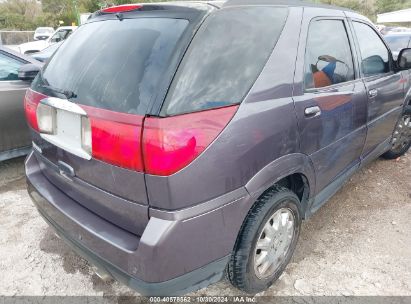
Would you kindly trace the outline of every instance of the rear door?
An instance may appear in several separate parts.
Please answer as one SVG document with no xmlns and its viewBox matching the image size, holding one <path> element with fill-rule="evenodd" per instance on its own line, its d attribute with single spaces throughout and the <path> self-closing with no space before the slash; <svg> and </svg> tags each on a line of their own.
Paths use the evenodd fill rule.
<svg viewBox="0 0 411 304">
<path fill-rule="evenodd" d="M 386 45 L 373 27 L 363 21 L 354 19 L 352 24 L 357 40 L 357 46 L 361 70 L 361 75 L 367 90 L 367 136 L 362 157 L 366 158 L 375 154 L 381 154 L 389 146 L 391 137 L 396 123 L 402 110 L 404 95 L 404 81 L 400 73 L 394 72 L 394 65 L 390 51 Z"/>
<path fill-rule="evenodd" d="M 348 23 L 343 13 L 338 11 L 325 10 L 321 11 L 307 9 L 301 36 L 299 58 L 296 71 L 296 75 L 303 75 L 300 86 L 295 89 L 294 98 L 301 138 L 301 152 L 310 156 L 316 171 L 316 192 L 318 193 L 349 169 L 358 165 L 366 134 L 365 126 L 366 118 L 365 100 L 366 101 L 364 84 L 358 77 L 357 69 L 354 62 L 353 49 Z M 319 18 L 315 17 L 319 15 L 326 16 Z"/>
<path fill-rule="evenodd" d="M 27 62 L 1 50 L 0 52 L 0 153 L 6 151 L 20 148 L 30 146 L 31 141 L 25 118 L 23 106 L 23 100 L 25 92 L 29 85 L 29 84 L 18 79 L 18 69 Z"/>
</svg>

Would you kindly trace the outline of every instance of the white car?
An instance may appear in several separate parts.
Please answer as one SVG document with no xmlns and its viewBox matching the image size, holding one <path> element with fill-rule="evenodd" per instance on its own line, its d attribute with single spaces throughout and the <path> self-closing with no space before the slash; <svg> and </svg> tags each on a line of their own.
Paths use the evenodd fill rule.
<svg viewBox="0 0 411 304">
<path fill-rule="evenodd" d="M 33 53 L 38 52 L 53 44 L 64 40 L 68 38 L 71 33 L 78 27 L 76 26 L 62 26 L 64 27 L 59 27 L 48 39 L 35 41 L 21 44 L 18 47 L 19 52 L 23 54 L 29 54 Z"/>
<path fill-rule="evenodd" d="M 34 40 L 45 40 L 50 37 L 53 33 L 54 32 L 54 28 L 50 27 L 38 27 L 35 31 L 34 36 Z"/>
</svg>

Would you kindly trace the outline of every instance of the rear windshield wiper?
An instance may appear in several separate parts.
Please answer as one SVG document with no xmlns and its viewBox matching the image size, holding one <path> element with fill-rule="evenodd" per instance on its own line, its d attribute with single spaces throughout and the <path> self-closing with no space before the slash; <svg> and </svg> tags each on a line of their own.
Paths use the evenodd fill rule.
<svg viewBox="0 0 411 304">
<path fill-rule="evenodd" d="M 64 95 L 68 100 L 72 98 L 76 98 L 77 96 L 73 91 L 60 89 L 52 86 L 44 84 L 41 86 L 49 90 L 57 93 L 60 94 Z"/>
<path fill-rule="evenodd" d="M 76 98 L 78 96 L 72 91 L 68 90 L 64 90 L 51 86 L 47 80 L 43 75 L 43 70 L 41 70 L 40 73 L 40 77 L 43 84 L 41 84 L 41 87 L 45 88 L 56 93 L 64 95 L 68 100 L 72 98 Z"/>
</svg>

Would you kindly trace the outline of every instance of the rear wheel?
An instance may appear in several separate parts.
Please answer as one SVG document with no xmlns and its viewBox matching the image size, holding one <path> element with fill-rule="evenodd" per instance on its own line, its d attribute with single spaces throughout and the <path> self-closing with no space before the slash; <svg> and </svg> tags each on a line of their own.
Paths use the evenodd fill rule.
<svg viewBox="0 0 411 304">
<path fill-rule="evenodd" d="M 397 158 L 401 156 L 408 151 L 411 145 L 411 106 L 406 106 L 404 111 L 397 124 L 394 131 L 392 139 L 392 146 L 390 150 L 383 154 L 383 157 L 387 159 L 393 159 Z"/>
<path fill-rule="evenodd" d="M 277 186 L 260 198 L 256 203 L 248 215 L 243 225 L 239 235 L 230 261 L 228 267 L 228 277 L 231 283 L 236 287 L 248 293 L 254 294 L 264 290 L 271 286 L 275 280 L 277 280 L 289 262 L 295 249 L 299 234 L 301 223 L 301 216 L 298 208 L 299 200 L 295 194 L 286 188 Z"/>
</svg>

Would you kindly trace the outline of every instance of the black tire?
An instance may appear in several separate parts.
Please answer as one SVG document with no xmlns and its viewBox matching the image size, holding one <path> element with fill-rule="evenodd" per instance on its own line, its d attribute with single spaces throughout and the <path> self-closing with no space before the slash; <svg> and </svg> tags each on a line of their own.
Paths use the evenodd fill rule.
<svg viewBox="0 0 411 304">
<path fill-rule="evenodd" d="M 391 149 L 382 155 L 383 158 L 388 159 L 395 159 L 403 155 L 408 151 L 411 146 L 411 136 L 409 136 L 409 138 L 407 142 L 403 145 L 398 148 L 395 147 L 393 142 L 393 145 Z M 411 106 L 409 105 L 404 108 L 404 111 L 396 125 L 394 132 L 396 131 L 404 116 L 411 116 Z"/>
<path fill-rule="evenodd" d="M 299 210 L 300 202 L 296 194 L 286 188 L 279 186 L 275 186 L 264 194 L 254 205 L 248 214 L 243 224 L 236 242 L 227 270 L 227 276 L 232 285 L 246 293 L 253 294 L 263 291 L 270 287 L 279 277 L 289 262 L 295 249 L 300 232 L 301 222 L 301 215 Z M 294 217 L 294 230 L 291 243 L 286 251 L 287 253 L 283 261 L 269 277 L 261 279 L 257 275 L 254 266 L 254 256 L 257 242 L 265 225 L 276 211 L 284 208 L 289 209 Z"/>
</svg>

